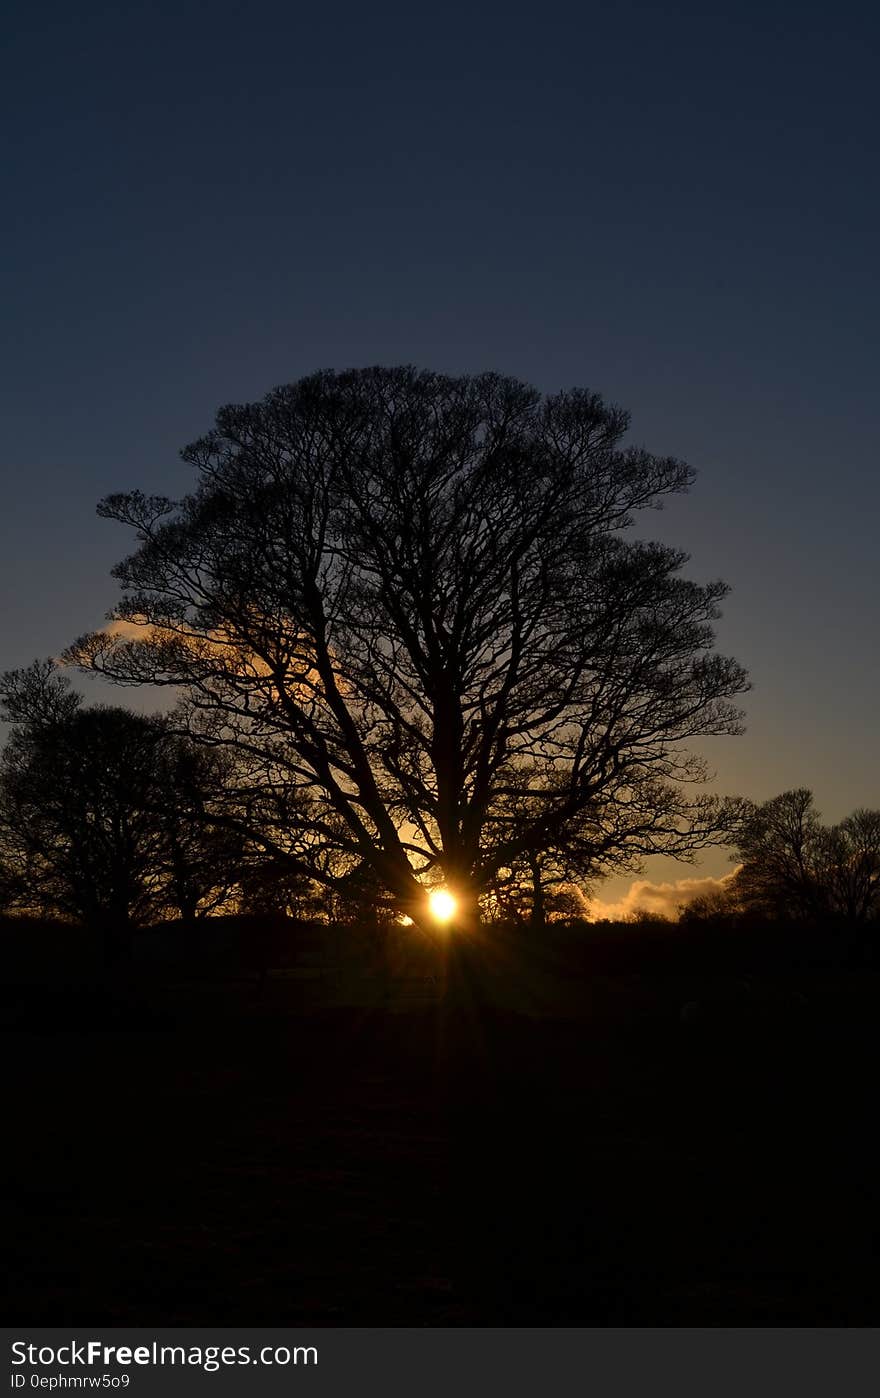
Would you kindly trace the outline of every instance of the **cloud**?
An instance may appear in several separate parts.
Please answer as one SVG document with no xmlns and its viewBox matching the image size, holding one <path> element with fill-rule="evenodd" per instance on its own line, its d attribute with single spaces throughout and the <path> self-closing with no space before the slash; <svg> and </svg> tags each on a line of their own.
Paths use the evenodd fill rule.
<svg viewBox="0 0 880 1398">
<path fill-rule="evenodd" d="M 588 908 L 588 916 L 593 922 L 600 919 L 629 920 L 640 912 L 649 912 L 673 919 L 677 918 L 681 907 L 700 897 L 725 891 L 736 874 L 736 868 L 722 877 L 687 878 L 671 882 L 658 883 L 645 880 L 636 880 L 621 900 L 613 903 L 606 903 L 599 899 L 591 899 Z"/>
<path fill-rule="evenodd" d="M 233 661 L 233 668 L 250 677 L 268 677 L 271 673 L 270 665 L 227 629 L 217 628 L 207 630 L 187 629 L 183 624 L 171 629 L 152 623 L 145 616 L 111 620 L 85 638 L 86 642 L 101 639 L 124 646 L 133 642 L 156 642 L 171 641 L 181 646 L 186 645 L 193 657 L 200 657 L 229 665 L 229 660 Z M 78 656 L 74 653 L 74 663 L 79 663 Z M 69 663 L 63 657 L 61 663 Z"/>
<path fill-rule="evenodd" d="M 101 633 L 109 637 L 119 637 L 125 640 L 139 641 L 150 638 L 157 630 L 146 621 L 139 623 L 128 620 L 115 619 L 100 629 Z"/>
<path fill-rule="evenodd" d="M 83 664 L 82 656 L 94 645 L 100 645 L 108 650 L 124 649 L 131 643 L 154 643 L 171 642 L 178 647 L 187 649 L 191 658 L 203 667 L 209 678 L 236 678 L 258 684 L 265 693 L 278 697 L 272 664 L 252 647 L 246 637 L 238 634 L 233 626 L 220 626 L 203 630 L 181 622 L 172 629 L 150 622 L 146 616 L 138 615 L 129 618 L 114 618 L 70 648 L 60 660 L 60 664 Z M 287 631 L 285 686 L 288 694 L 310 703 L 316 694 L 323 695 L 323 681 L 315 665 L 307 636 L 291 622 Z M 335 674 L 337 688 L 345 695 L 352 693 L 352 686 L 340 665 Z M 269 618 L 269 647 L 279 647 L 281 634 L 277 620 Z M 263 619 L 253 616 L 258 629 Z M 331 646 L 330 653 L 335 662 L 335 652 Z"/>
</svg>

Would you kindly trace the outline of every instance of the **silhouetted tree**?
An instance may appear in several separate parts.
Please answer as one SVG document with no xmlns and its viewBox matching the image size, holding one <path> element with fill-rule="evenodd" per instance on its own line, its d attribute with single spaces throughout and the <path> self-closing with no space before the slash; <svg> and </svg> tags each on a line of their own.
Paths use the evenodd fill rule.
<svg viewBox="0 0 880 1398">
<path fill-rule="evenodd" d="M 99 512 L 136 530 L 138 550 L 114 571 L 125 593 L 110 628 L 79 640 L 69 657 L 122 683 L 184 686 L 186 721 L 204 740 L 227 745 L 263 771 L 278 803 L 308 802 L 308 830 L 254 823 L 264 847 L 325 883 L 364 863 L 417 921 L 426 918 L 425 884 L 442 880 L 458 894 L 467 922 L 500 869 L 567 840 L 572 826 L 589 833 L 591 867 L 597 874 L 620 858 L 662 851 L 684 854 L 718 838 L 725 823 L 717 804 L 679 784 L 703 776 L 702 764 L 683 750 L 689 739 L 740 731 L 731 699 L 748 687 L 741 666 L 711 652 L 723 584 L 696 585 L 680 576 L 687 555 L 674 548 L 622 538 L 635 513 L 687 488 L 693 472 L 681 461 L 623 445 L 628 415 L 582 389 L 543 398 L 525 383 L 491 374 L 457 379 L 404 367 L 311 375 L 255 404 L 221 409 L 215 431 L 183 451 L 200 476 L 196 492 L 177 503 L 137 492 L 106 498 Z M 510 795 L 527 797 L 517 821 L 509 820 Z"/>
<path fill-rule="evenodd" d="M 492 884 L 492 894 L 506 916 L 527 917 L 533 928 L 541 928 L 549 916 L 582 916 L 595 881 L 611 872 L 637 872 L 645 849 L 639 840 L 629 838 L 637 821 L 662 823 L 663 817 L 672 818 L 680 796 L 670 787 L 646 781 L 639 790 L 632 790 L 625 808 L 616 802 L 596 802 L 569 818 L 555 835 L 550 834 L 543 847 L 525 850 L 510 866 L 499 869 Z M 484 837 L 489 849 L 494 839 L 504 847 L 514 833 L 540 814 L 544 782 L 538 782 L 539 796 L 525 780 L 496 801 Z M 734 823 L 742 803 L 734 800 L 724 804 L 730 823 Z M 681 839 L 678 852 L 685 856 L 689 853 L 689 838 Z M 606 854 L 597 860 L 597 849 L 605 845 Z"/>
<path fill-rule="evenodd" d="M 811 793 L 806 787 L 791 790 L 763 803 L 747 805 L 738 835 L 735 855 L 741 866 L 730 893 L 747 909 L 779 917 L 814 918 L 826 910 L 827 893 L 822 876 L 823 852 L 823 832 Z"/>
<path fill-rule="evenodd" d="M 156 900 L 181 918 L 186 928 L 229 905 L 238 891 L 247 858 L 247 844 L 240 832 L 225 822 L 214 819 L 218 811 L 225 812 L 232 765 L 229 754 L 196 744 L 174 732 L 165 717 L 150 720 L 156 733 L 152 796 L 157 839 L 157 854 L 154 879 L 160 891 Z"/>
<path fill-rule="evenodd" d="M 206 806 L 222 784 L 227 758 L 188 744 L 169 732 L 165 720 L 107 706 L 87 707 L 51 662 L 38 662 L 26 669 L 7 673 L 0 681 L 0 698 L 12 729 L 0 763 L 0 842 L 13 904 L 23 909 L 75 918 L 102 932 L 108 951 L 124 949 L 129 928 L 174 911 L 188 922 L 216 907 L 237 877 L 241 840 L 225 829 L 214 830 L 205 820 Z"/>
<path fill-rule="evenodd" d="M 150 876 L 155 870 L 159 840 L 155 822 L 153 794 L 157 731 L 147 718 L 118 708 L 86 708 L 48 662 L 4 676 L 0 691 L 12 730 L 3 754 L 0 776 L 0 811 L 7 862 L 15 871 L 19 903 L 39 912 L 60 914 L 87 922 L 104 934 L 108 947 L 123 947 L 129 926 L 147 918 L 156 903 Z"/>
<path fill-rule="evenodd" d="M 679 905 L 678 909 L 679 921 L 685 924 L 695 922 L 714 922 L 725 923 L 744 911 L 742 901 L 735 892 L 735 878 L 718 888 L 710 891 Z"/>
<path fill-rule="evenodd" d="M 250 858 L 239 873 L 242 907 L 245 912 L 265 914 L 277 913 L 297 919 L 309 919 L 319 916 L 323 910 L 317 886 L 314 882 L 283 859 L 279 860 L 266 856 Z"/>
<path fill-rule="evenodd" d="M 817 921 L 829 916 L 856 922 L 867 922 L 880 915 L 880 812 L 860 809 L 835 826 L 825 827 L 816 811 L 811 791 L 801 787 L 781 794 L 762 804 L 747 804 L 737 839 L 735 858 L 742 864 L 720 900 L 729 911 L 758 914 L 775 918 Z M 710 911 L 717 914 L 720 907 L 716 904 Z"/>
<path fill-rule="evenodd" d="M 526 922 L 535 930 L 544 927 L 548 920 L 578 917 L 584 916 L 586 889 L 571 882 L 565 871 L 565 866 L 557 863 L 551 853 L 544 855 L 534 852 L 520 860 L 514 868 L 500 870 L 490 889 L 489 912 L 498 919 Z"/>
<path fill-rule="evenodd" d="M 371 933 L 378 935 L 390 926 L 395 917 L 396 908 L 393 897 L 378 877 L 372 865 L 364 860 L 340 878 L 329 900 L 329 907 L 334 921 L 344 924 L 356 924 Z"/>
<path fill-rule="evenodd" d="M 825 837 L 825 861 L 832 905 L 843 917 L 854 922 L 869 922 L 880 918 L 880 811 L 861 808 L 857 810 L 838 824 L 829 829 Z"/>
</svg>

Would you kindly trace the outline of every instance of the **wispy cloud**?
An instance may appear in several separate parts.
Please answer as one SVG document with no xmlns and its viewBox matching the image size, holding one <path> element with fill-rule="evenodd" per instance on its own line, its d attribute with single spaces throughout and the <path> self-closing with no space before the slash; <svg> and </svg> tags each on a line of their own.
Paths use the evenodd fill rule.
<svg viewBox="0 0 880 1398">
<path fill-rule="evenodd" d="M 630 919 L 640 912 L 650 912 L 674 919 L 678 916 L 680 909 L 697 898 L 724 891 L 736 874 L 736 869 L 721 877 L 686 878 L 672 882 L 657 883 L 646 880 L 636 880 L 621 900 L 614 902 L 604 902 L 599 899 L 592 899 L 588 906 L 588 916 L 592 921 L 601 919 L 624 920 Z"/>
</svg>

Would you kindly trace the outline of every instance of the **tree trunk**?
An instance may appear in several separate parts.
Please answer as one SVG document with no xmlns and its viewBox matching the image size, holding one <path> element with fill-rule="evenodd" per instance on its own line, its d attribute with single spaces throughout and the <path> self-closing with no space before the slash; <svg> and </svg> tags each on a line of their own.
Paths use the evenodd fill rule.
<svg viewBox="0 0 880 1398">
<path fill-rule="evenodd" d="M 545 925 L 545 904 L 540 865 L 533 858 L 530 862 L 530 870 L 532 881 L 532 903 L 530 917 L 530 923 L 533 930 L 543 929 Z"/>
</svg>

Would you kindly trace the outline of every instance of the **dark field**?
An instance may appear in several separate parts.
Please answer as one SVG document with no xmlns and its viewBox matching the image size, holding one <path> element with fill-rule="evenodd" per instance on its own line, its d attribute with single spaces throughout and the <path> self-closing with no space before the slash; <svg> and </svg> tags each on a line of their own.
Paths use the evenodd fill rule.
<svg viewBox="0 0 880 1398">
<path fill-rule="evenodd" d="M 2 1307 L 9 1324 L 196 1325 L 875 1325 L 880 1321 L 878 1151 L 874 1133 L 880 1048 L 880 977 L 874 966 L 796 953 L 787 943 L 759 974 L 748 944 L 705 954 L 666 931 L 631 936 L 628 946 L 535 951 L 516 939 L 458 969 L 454 993 L 441 1004 L 434 984 L 397 971 L 328 974 L 306 963 L 265 979 L 227 971 L 207 980 L 132 968 L 112 985 L 18 982 L 5 991 L 5 1240 L 11 1255 Z"/>
</svg>

